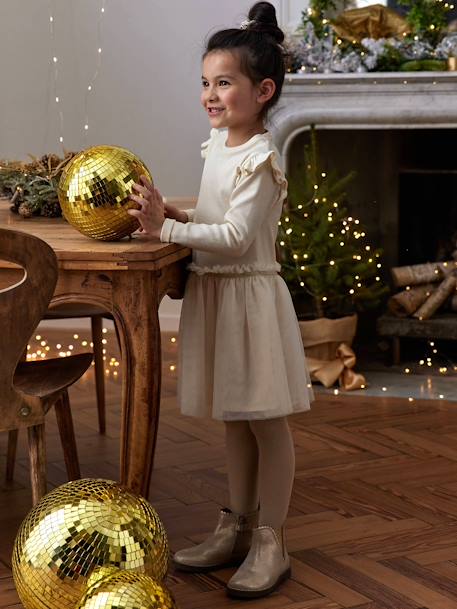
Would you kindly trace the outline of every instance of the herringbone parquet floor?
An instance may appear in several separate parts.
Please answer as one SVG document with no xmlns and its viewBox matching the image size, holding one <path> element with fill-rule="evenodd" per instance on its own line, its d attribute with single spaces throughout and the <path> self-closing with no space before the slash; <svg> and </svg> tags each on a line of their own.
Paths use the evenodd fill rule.
<svg viewBox="0 0 457 609">
<path fill-rule="evenodd" d="M 457 609 L 457 407 L 454 403 L 340 396 L 320 397 L 310 413 L 291 418 L 297 454 L 297 473 L 287 525 L 289 550 L 292 558 L 293 577 L 278 592 L 264 599 L 243 603 L 226 598 L 223 586 L 233 571 L 229 569 L 202 575 L 184 575 L 171 571 L 167 581 L 181 609 L 235 609 L 246 606 L 261 609 Z M 170 342 L 170 335 L 163 335 L 163 391 L 161 421 L 150 498 L 166 526 L 173 551 L 203 539 L 213 526 L 219 506 L 227 504 L 223 438 L 223 429 L 219 423 L 187 419 L 179 415 L 175 400 L 176 370 L 170 369 L 176 362 L 176 343 Z M 111 373 L 107 377 L 108 409 L 108 432 L 103 438 L 97 431 L 92 370 L 70 391 L 83 476 L 117 479 L 120 380 Z M 12 580 L 10 556 L 16 530 L 31 505 L 26 457 L 23 438 L 14 485 L 0 488 L 0 609 L 21 608 Z M 64 483 L 65 475 L 55 422 L 50 415 L 47 427 L 50 487 Z M 6 440 L 3 433 L 0 439 L 0 472 L 4 471 Z M 66 341 L 61 330 L 46 333 L 51 343 Z"/>
</svg>

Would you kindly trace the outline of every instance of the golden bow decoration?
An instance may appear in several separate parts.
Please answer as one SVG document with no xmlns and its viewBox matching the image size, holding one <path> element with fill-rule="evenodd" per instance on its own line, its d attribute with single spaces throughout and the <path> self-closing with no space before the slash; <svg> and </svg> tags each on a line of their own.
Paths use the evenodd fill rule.
<svg viewBox="0 0 457 609">
<path fill-rule="evenodd" d="M 336 19 L 332 20 L 332 26 L 336 33 L 342 38 L 347 40 L 360 42 L 363 38 L 368 37 L 377 39 L 403 35 L 411 31 L 405 19 L 395 11 L 380 4 L 375 4 L 369 6 L 360 8 L 347 10 L 341 13 Z"/>
<path fill-rule="evenodd" d="M 363 375 L 354 371 L 353 368 L 356 362 L 356 355 L 349 345 L 345 343 L 341 343 L 336 350 L 336 358 L 330 361 L 307 357 L 307 361 L 310 373 L 312 377 L 320 382 L 326 387 L 331 387 L 338 379 L 340 387 L 346 390 L 352 390 L 361 389 L 366 387 L 366 380 Z"/>
</svg>

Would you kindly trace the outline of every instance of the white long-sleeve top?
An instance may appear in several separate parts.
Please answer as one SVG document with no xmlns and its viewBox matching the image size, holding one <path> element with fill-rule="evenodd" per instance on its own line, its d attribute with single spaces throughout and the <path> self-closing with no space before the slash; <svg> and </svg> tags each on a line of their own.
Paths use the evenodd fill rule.
<svg viewBox="0 0 457 609">
<path fill-rule="evenodd" d="M 164 223 L 160 238 L 162 242 L 175 242 L 193 249 L 193 262 L 189 268 L 197 273 L 214 272 L 278 271 L 280 267 L 276 261 L 275 246 L 279 219 L 282 211 L 282 204 L 287 192 L 287 182 L 278 162 L 278 154 L 269 132 L 255 135 L 244 144 L 233 147 L 226 146 L 227 132 L 212 129 L 209 140 L 202 144 L 202 156 L 206 158 L 196 210 L 187 210 L 189 222 L 183 223 L 167 218 Z"/>
</svg>

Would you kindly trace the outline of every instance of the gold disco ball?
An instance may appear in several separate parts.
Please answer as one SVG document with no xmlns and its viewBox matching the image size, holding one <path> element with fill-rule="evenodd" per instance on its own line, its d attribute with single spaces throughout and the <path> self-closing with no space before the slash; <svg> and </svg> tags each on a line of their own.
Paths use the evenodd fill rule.
<svg viewBox="0 0 457 609">
<path fill-rule="evenodd" d="M 17 591 L 25 609 L 75 609 L 84 591 L 88 579 L 95 567 L 112 566 L 147 574 L 160 581 L 165 577 L 168 566 L 168 540 L 162 523 L 154 509 L 147 501 L 112 481 L 99 479 L 81 479 L 64 484 L 47 494 L 29 513 L 21 525 L 15 540 L 12 559 L 13 575 Z"/>
<path fill-rule="evenodd" d="M 111 567 L 96 569 L 88 581 L 86 590 L 78 605 L 78 609 L 177 609 L 174 599 L 165 586 L 149 576 L 129 571 L 124 571 Z"/>
<path fill-rule="evenodd" d="M 137 204 L 129 198 L 134 183 L 140 183 L 140 175 L 146 175 L 152 182 L 152 177 L 142 161 L 131 152 L 123 148 L 114 146 L 96 146 L 81 152 L 70 161 L 62 173 L 57 190 L 62 212 L 67 221 L 83 234 L 96 239 L 107 241 L 118 240 L 129 235 L 139 227 L 138 221 L 126 212 L 129 208 L 138 208 Z"/>
</svg>

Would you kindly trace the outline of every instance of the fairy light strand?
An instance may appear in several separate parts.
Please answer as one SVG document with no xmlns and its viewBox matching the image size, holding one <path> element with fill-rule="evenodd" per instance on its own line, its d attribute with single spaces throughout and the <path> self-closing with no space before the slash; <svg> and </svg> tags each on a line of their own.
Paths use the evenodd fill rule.
<svg viewBox="0 0 457 609">
<path fill-rule="evenodd" d="M 64 142 L 64 119 L 62 107 L 62 101 L 58 86 L 59 64 L 59 59 L 57 53 L 57 48 L 55 32 L 55 23 L 56 17 L 55 0 L 49 0 L 48 7 L 49 5 L 49 23 L 51 43 L 51 63 L 53 78 L 53 94 L 54 102 L 56 105 L 59 118 L 59 142 L 62 146 Z"/>
<path fill-rule="evenodd" d="M 64 140 L 64 127 L 63 98 L 59 88 L 59 74 L 60 58 L 57 51 L 56 32 L 56 7 L 55 0 L 48 0 L 49 20 L 49 27 L 51 42 L 51 68 L 53 79 L 52 89 L 53 93 L 53 102 L 57 107 L 57 111 L 59 119 L 59 125 L 58 142 L 63 148 Z M 102 0 L 99 8 L 97 22 L 96 54 L 97 56 L 95 69 L 89 81 L 89 84 L 85 86 L 84 103 L 84 122 L 82 130 L 84 146 L 87 146 L 87 134 L 89 127 L 89 96 L 94 90 L 94 86 L 101 68 L 102 46 L 102 20 L 106 10 L 106 0 Z"/>
<path fill-rule="evenodd" d="M 27 345 L 27 360 L 32 361 L 49 358 L 47 356 L 63 358 L 69 357 L 77 347 L 71 342 L 65 346 L 61 343 L 57 343 L 51 347 L 49 340 L 38 333 L 34 338 L 37 344 L 34 347 L 31 343 Z M 115 355 L 108 358 L 106 349 L 103 349 L 105 366 L 104 373 L 108 377 L 118 378 L 119 371 L 121 366 L 120 360 Z M 443 393 L 439 393 L 433 386 L 433 377 L 428 376 L 426 380 L 428 389 L 430 394 L 428 399 L 436 399 L 443 400 L 447 398 Z M 441 366 L 437 367 L 441 377 L 446 376 L 450 376 L 455 377 L 455 372 L 457 372 L 457 367 L 447 357 L 448 361 L 448 366 Z M 390 396 L 394 395 L 398 396 L 398 393 L 393 386 L 384 385 L 380 387 L 381 395 Z M 417 362 L 419 369 L 425 367 L 431 368 L 435 366 L 432 362 L 432 357 L 425 357 Z M 77 334 L 73 334 L 73 338 L 81 347 L 87 348 L 90 342 Z M 177 364 L 173 362 L 167 365 L 168 372 L 175 373 L 177 370 Z M 439 355 L 434 341 L 428 341 L 428 345 L 432 348 L 434 354 Z M 409 367 L 403 368 L 403 374 L 411 376 L 415 372 Z M 177 341 L 177 337 L 173 336 L 169 339 L 171 344 L 176 345 Z M 333 390 L 334 395 L 339 395 L 341 390 L 335 387 Z M 410 395 L 407 398 L 409 402 L 413 402 L 417 399 Z M 106 346 L 109 344 L 108 340 L 104 338 L 101 342 Z M 105 336 L 108 331 L 106 327 L 102 331 Z M 367 385 L 362 385 L 360 389 L 365 389 Z M 312 384 L 306 385 L 311 388 Z M 93 344 L 91 341 L 90 345 L 92 348 Z"/>
<path fill-rule="evenodd" d="M 89 347 L 93 347 L 93 343 L 76 333 L 74 333 L 71 341 L 66 341 L 68 344 L 58 342 L 51 345 L 51 341 L 41 334 L 38 334 L 31 338 L 30 342 L 27 346 L 26 360 L 29 361 L 51 358 L 65 358 L 71 356 L 74 352 L 78 352 L 81 346 L 85 351 Z M 121 366 L 121 361 L 115 356 L 108 357 L 106 347 L 103 350 L 103 360 L 105 364 L 104 372 L 107 377 L 118 378 L 119 373 Z M 169 372 L 174 373 L 177 371 L 177 365 L 174 361 L 167 365 Z M 110 349 L 109 342 L 107 338 L 102 338 L 102 344 Z M 170 341 L 171 345 L 176 345 L 177 341 L 177 337 L 171 336 Z M 108 333 L 108 329 L 104 327 L 101 331 L 105 337 Z M 90 366 L 95 366 L 93 361 Z"/>
<path fill-rule="evenodd" d="M 302 274 L 313 268 L 325 267 L 330 266 L 336 267 L 340 264 L 347 262 L 347 255 L 345 251 L 353 239 L 358 240 L 366 237 L 365 231 L 359 231 L 357 227 L 360 223 L 359 219 L 349 216 L 339 220 L 343 224 L 343 229 L 339 232 L 346 238 L 338 243 L 342 249 L 341 256 L 334 256 L 332 260 L 328 261 L 307 263 L 299 262 L 300 257 L 294 249 L 292 242 L 292 235 L 294 231 L 290 224 L 290 218 L 286 216 L 278 221 L 279 227 L 284 223 L 289 224 L 288 228 L 284 230 L 284 239 L 279 242 L 281 247 L 286 247 L 285 239 L 287 242 L 287 246 L 295 263 L 299 285 L 306 289 L 306 285 L 302 278 Z M 381 263 L 375 258 L 379 258 L 379 253 L 372 253 L 371 246 L 365 244 L 364 248 L 367 258 L 364 262 L 375 265 L 378 270 L 381 268 Z M 349 296 L 357 296 L 356 290 L 366 289 L 359 277 L 355 274 L 353 284 L 348 291 Z M 320 184 L 313 184 L 313 189 L 318 196 L 311 197 L 313 204 L 326 203 L 328 198 L 319 196 Z M 333 207 L 335 211 L 328 211 L 328 220 L 331 224 L 335 219 L 332 214 L 337 213 L 338 207 L 338 203 L 333 201 Z M 296 209 L 301 210 L 312 202 L 308 201 L 307 203 L 298 205 Z M 354 255 L 353 259 L 360 263 L 363 260 L 361 255 Z M 322 302 L 326 303 L 329 299 L 325 294 L 320 297 Z M 323 181 L 328 177 L 325 171 L 320 174 Z M 381 282 L 381 277 L 378 275 L 373 278 L 377 282 Z M 335 234 L 330 232 L 328 236 L 334 238 Z M 307 212 L 303 213 L 304 218 L 309 217 Z M 308 253 L 303 255 L 304 260 L 308 258 Z M 307 169 L 311 169 L 310 164 Z M 306 233 L 302 233 L 303 238 Z"/>
<path fill-rule="evenodd" d="M 87 147 L 87 143 L 89 126 L 89 97 L 93 92 L 95 83 L 100 72 L 102 59 L 103 49 L 102 26 L 102 21 L 106 8 L 106 0 L 102 0 L 97 19 L 97 43 L 96 47 L 97 51 L 96 67 L 88 85 L 85 87 L 84 106 L 84 115 L 83 136 L 84 146 Z"/>
</svg>

